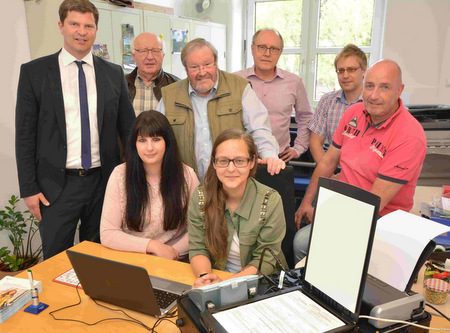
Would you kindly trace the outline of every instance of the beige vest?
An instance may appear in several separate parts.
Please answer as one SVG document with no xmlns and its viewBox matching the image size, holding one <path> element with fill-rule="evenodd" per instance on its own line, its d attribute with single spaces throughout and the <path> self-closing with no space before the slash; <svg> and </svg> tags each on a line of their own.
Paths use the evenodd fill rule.
<svg viewBox="0 0 450 333">
<path fill-rule="evenodd" d="M 195 142 L 194 133 L 195 129 L 193 107 L 188 92 L 189 82 L 187 78 L 162 88 L 162 96 L 164 103 L 166 116 L 173 128 L 183 162 L 193 168 L 197 174 L 198 171 L 195 154 Z M 242 116 L 242 96 L 245 88 L 249 82 L 245 78 L 232 74 L 223 71 L 219 71 L 219 82 L 216 93 L 208 103 L 207 108 L 211 136 L 213 143 L 221 131 L 231 128 L 237 128 L 245 131 Z"/>
</svg>

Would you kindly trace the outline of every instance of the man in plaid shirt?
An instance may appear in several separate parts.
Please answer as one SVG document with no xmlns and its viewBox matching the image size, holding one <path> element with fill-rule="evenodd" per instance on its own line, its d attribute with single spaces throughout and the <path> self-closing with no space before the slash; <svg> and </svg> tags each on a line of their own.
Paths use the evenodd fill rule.
<svg viewBox="0 0 450 333">
<path fill-rule="evenodd" d="M 308 126 L 310 130 L 310 150 L 317 164 L 325 153 L 323 146 L 326 140 L 331 144 L 333 135 L 338 125 L 340 119 L 348 107 L 358 102 L 362 102 L 362 96 L 361 96 L 363 80 L 367 67 L 367 58 L 363 51 L 353 44 L 347 44 L 338 54 L 335 59 L 334 63 L 338 78 L 339 84 L 342 89 L 330 92 L 323 95 Z"/>
<path fill-rule="evenodd" d="M 126 75 L 126 79 L 128 86 L 130 96 L 137 117 L 142 111 L 155 110 L 158 103 L 161 98 L 161 88 L 179 80 L 179 78 L 173 75 L 163 71 L 162 66 L 164 55 L 164 43 L 159 37 L 152 33 L 145 32 L 139 35 L 131 41 L 131 54 L 135 62 L 136 67 L 130 74 Z"/>
</svg>

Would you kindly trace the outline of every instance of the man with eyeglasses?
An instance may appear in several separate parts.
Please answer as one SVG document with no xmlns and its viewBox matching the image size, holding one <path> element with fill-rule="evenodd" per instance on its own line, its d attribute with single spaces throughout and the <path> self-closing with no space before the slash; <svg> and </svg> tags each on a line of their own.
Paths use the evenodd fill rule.
<svg viewBox="0 0 450 333">
<path fill-rule="evenodd" d="M 165 114 L 172 126 L 179 146 L 183 162 L 192 167 L 202 181 L 209 164 L 213 142 L 221 131 L 231 128 L 236 128 L 249 132 L 253 137 L 257 146 L 261 164 L 267 164 L 267 169 L 270 174 L 276 174 L 285 168 L 285 163 L 278 158 L 278 144 L 272 133 L 267 110 L 258 98 L 247 80 L 239 76 L 219 70 L 217 63 L 218 54 L 214 46 L 203 38 L 197 38 L 186 44 L 181 53 L 181 61 L 186 70 L 188 78 L 162 88 L 162 98 L 158 105 L 157 110 Z"/>
<path fill-rule="evenodd" d="M 258 97 L 264 104 L 268 111 L 272 128 L 272 133 L 276 138 L 280 147 L 280 152 L 279 157 L 286 162 L 294 158 L 298 158 L 308 149 L 309 143 L 309 133 L 307 126 L 312 116 L 312 113 L 303 82 L 299 76 L 277 67 L 278 61 L 282 53 L 284 45 L 283 39 L 280 33 L 273 29 L 260 29 L 253 35 L 251 48 L 254 61 L 254 66 L 249 68 L 235 73 L 249 80 Z M 295 120 L 297 124 L 297 134 L 292 148 L 290 144 L 291 140 L 289 127 L 293 110 L 295 113 Z"/>
<path fill-rule="evenodd" d="M 317 191 L 318 177 L 331 177 L 337 165 L 341 164 L 341 171 L 338 177 L 339 180 L 364 189 L 378 195 L 381 199 L 378 215 L 383 216 L 396 210 L 403 210 L 408 212 L 412 207 L 415 190 L 425 157 L 427 144 L 425 134 L 422 126 L 409 112 L 404 106 L 400 97 L 404 87 L 400 67 L 393 60 L 380 60 L 368 69 L 363 82 L 363 103 L 357 103 L 349 107 L 340 120 L 329 149 L 318 164 L 313 174 L 306 193 L 300 206 L 295 215 L 295 221 L 298 228 L 302 219 L 306 218 L 307 223 L 312 221 L 314 209 L 312 203 Z M 294 254 L 298 262 L 306 255 L 311 228 L 310 224 L 298 231 L 294 240 Z"/>
<path fill-rule="evenodd" d="M 130 44 L 131 48 L 131 54 L 135 62 L 136 67 L 130 74 L 126 75 L 126 80 L 128 85 L 129 92 L 132 102 L 137 117 L 141 112 L 155 109 L 161 97 L 161 88 L 179 80 L 176 76 L 166 72 L 162 68 L 163 60 L 165 55 L 164 50 L 164 43 L 159 37 L 152 33 L 145 32 L 132 39 Z"/>
<path fill-rule="evenodd" d="M 364 52 L 356 46 L 352 44 L 348 44 L 338 53 L 334 61 L 335 68 L 341 89 L 324 94 L 321 98 L 317 106 L 313 117 L 308 126 L 310 130 L 310 150 L 315 162 L 318 163 L 325 153 L 324 143 L 331 144 L 334 133 L 338 125 L 340 119 L 349 106 L 362 101 L 362 95 L 363 81 L 367 66 L 367 58 Z"/>
</svg>

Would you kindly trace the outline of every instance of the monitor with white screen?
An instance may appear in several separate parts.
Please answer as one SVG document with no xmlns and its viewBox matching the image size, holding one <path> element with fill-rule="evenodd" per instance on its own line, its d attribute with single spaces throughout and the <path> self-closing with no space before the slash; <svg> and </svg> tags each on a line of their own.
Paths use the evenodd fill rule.
<svg viewBox="0 0 450 333">
<path fill-rule="evenodd" d="M 304 289 L 310 289 L 341 305 L 355 316 L 359 313 L 370 256 L 380 201 L 379 197 L 369 192 L 354 186 L 335 180 L 320 177 L 318 188 L 317 201 L 315 209 L 309 247 L 304 276 Z"/>
</svg>

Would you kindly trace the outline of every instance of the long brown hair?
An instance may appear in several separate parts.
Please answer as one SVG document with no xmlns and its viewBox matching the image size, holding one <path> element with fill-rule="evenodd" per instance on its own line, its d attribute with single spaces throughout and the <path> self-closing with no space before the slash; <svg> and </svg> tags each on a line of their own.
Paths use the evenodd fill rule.
<svg viewBox="0 0 450 333">
<path fill-rule="evenodd" d="M 205 176 L 204 183 L 206 201 L 205 202 L 205 239 L 207 248 L 216 262 L 221 262 L 226 261 L 227 255 L 226 251 L 227 247 L 228 231 L 224 213 L 227 196 L 213 166 L 214 160 L 218 146 L 222 143 L 226 141 L 235 139 L 240 140 L 244 140 L 247 146 L 249 155 L 255 162 L 254 167 L 250 170 L 249 177 L 255 176 L 257 165 L 257 149 L 253 138 L 250 134 L 238 129 L 228 129 L 221 132 L 217 137 L 213 145 L 210 163 Z"/>
</svg>

